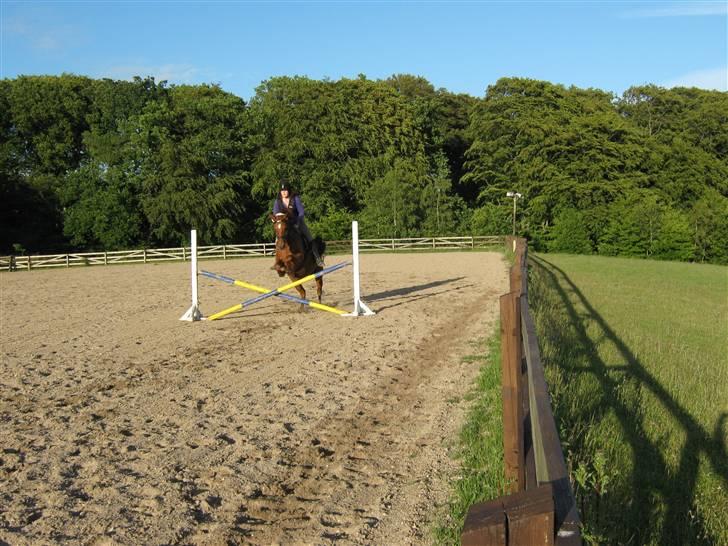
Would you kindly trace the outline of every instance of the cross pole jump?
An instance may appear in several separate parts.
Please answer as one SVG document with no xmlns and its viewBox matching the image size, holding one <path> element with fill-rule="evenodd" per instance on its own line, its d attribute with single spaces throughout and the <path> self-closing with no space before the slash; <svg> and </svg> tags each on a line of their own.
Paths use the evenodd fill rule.
<svg viewBox="0 0 728 546">
<path fill-rule="evenodd" d="M 274 290 L 270 290 L 248 283 L 205 271 L 200 271 L 200 274 L 207 277 L 262 293 L 262 294 L 231 307 L 209 316 L 207 320 L 215 320 L 259 302 L 270 297 L 275 296 L 291 301 L 307 305 L 313 308 L 329 312 L 340 315 L 344 315 L 348 312 L 339 309 L 314 302 L 298 297 L 282 293 L 288 290 L 306 282 L 317 278 L 340 269 L 350 264 L 350 262 L 342 262 L 314 274 L 309 275 Z"/>
<path fill-rule="evenodd" d="M 209 278 L 251 290 L 262 294 L 253 298 L 209 316 L 206 320 L 215 320 L 245 308 L 270 297 L 276 297 L 289 301 L 309 306 L 316 309 L 348 317 L 374 314 L 360 298 L 359 272 L 359 255 L 358 222 L 352 221 L 352 262 L 343 262 L 330 267 L 273 290 L 258 286 L 222 275 L 206 271 L 197 271 L 197 235 L 196 230 L 191 230 L 191 250 L 192 304 L 188 311 L 179 319 L 185 321 L 194 321 L 205 320 L 199 308 L 197 276 L 202 275 Z M 351 313 L 342 310 L 288 294 L 284 292 L 303 283 L 340 269 L 353 263 L 354 309 Z"/>
</svg>

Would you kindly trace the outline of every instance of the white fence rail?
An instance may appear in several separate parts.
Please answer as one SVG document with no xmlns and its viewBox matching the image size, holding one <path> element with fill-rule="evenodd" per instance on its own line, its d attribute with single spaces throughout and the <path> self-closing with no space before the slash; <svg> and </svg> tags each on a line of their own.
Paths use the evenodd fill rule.
<svg viewBox="0 0 728 546">
<path fill-rule="evenodd" d="M 150 249 L 47 255 L 21 256 L 0 256 L 0 271 L 27 270 L 53 268 L 67 268 L 81 266 L 178 261 L 186 261 L 190 259 L 190 247 Z M 504 236 L 475 236 L 473 237 L 448 237 L 389 239 L 359 239 L 359 252 L 450 250 L 459 249 L 478 249 L 504 245 Z M 203 246 L 197 246 L 197 260 L 210 259 L 228 259 L 252 256 L 272 256 L 275 252 L 275 243 L 265 243 Z M 330 241 L 326 243 L 329 252 L 344 252 L 351 249 L 351 241 Z"/>
</svg>

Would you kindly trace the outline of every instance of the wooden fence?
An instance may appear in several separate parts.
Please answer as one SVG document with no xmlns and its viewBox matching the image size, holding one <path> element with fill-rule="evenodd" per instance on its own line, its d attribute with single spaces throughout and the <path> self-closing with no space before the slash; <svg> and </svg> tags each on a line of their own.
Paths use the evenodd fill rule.
<svg viewBox="0 0 728 546">
<path fill-rule="evenodd" d="M 25 270 L 55 268 L 67 268 L 81 266 L 178 261 L 186 261 L 190 259 L 190 246 L 170 248 L 44 255 L 24 256 L 0 256 L 0 270 Z M 501 246 L 504 240 L 503 236 L 475 236 L 473 237 L 447 237 L 392 239 L 367 239 L 359 241 L 359 252 L 477 249 Z M 275 252 L 275 243 L 270 243 L 201 246 L 197 247 L 198 259 L 224 259 L 251 256 L 272 256 Z M 328 252 L 351 252 L 351 241 L 327 241 Z"/>
<path fill-rule="evenodd" d="M 510 272 L 510 292 L 500 297 L 504 442 L 504 467 L 506 479 L 511 482 L 511 494 L 473 506 L 469 509 L 461 536 L 462 546 L 509 546 L 533 544 L 569 546 L 581 544 L 580 522 L 553 414 L 537 342 L 534 322 L 528 302 L 527 263 L 527 247 L 525 239 L 506 237 L 506 245 L 512 245 L 515 250 L 515 260 Z"/>
</svg>

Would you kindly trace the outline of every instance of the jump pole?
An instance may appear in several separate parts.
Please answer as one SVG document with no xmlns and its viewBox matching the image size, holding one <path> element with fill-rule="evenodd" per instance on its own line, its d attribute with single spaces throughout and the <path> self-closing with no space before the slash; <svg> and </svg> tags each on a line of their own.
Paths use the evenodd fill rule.
<svg viewBox="0 0 728 546">
<path fill-rule="evenodd" d="M 353 311 L 344 315 L 345 316 L 370 316 L 376 314 L 360 299 L 360 285 L 359 280 L 360 276 L 359 267 L 359 249 L 358 226 L 358 221 L 352 221 L 352 248 L 353 270 L 353 284 L 354 294 Z"/>
<path fill-rule="evenodd" d="M 179 320 L 184 321 L 198 321 L 203 319 L 203 315 L 199 308 L 197 275 L 197 230 L 193 229 L 191 232 L 191 283 L 192 293 L 191 306 L 183 315 Z"/>
</svg>

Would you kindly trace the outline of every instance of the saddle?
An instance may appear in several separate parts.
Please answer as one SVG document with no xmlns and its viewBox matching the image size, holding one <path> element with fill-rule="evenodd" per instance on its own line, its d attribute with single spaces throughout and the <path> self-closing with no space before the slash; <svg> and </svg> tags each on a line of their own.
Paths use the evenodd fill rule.
<svg viewBox="0 0 728 546">
<path fill-rule="evenodd" d="M 293 223 L 291 226 L 296 232 L 299 236 L 302 243 L 303 250 L 304 256 L 306 255 L 313 254 L 315 257 L 314 248 L 315 240 L 308 241 L 307 239 L 299 229 L 297 224 Z"/>
</svg>

